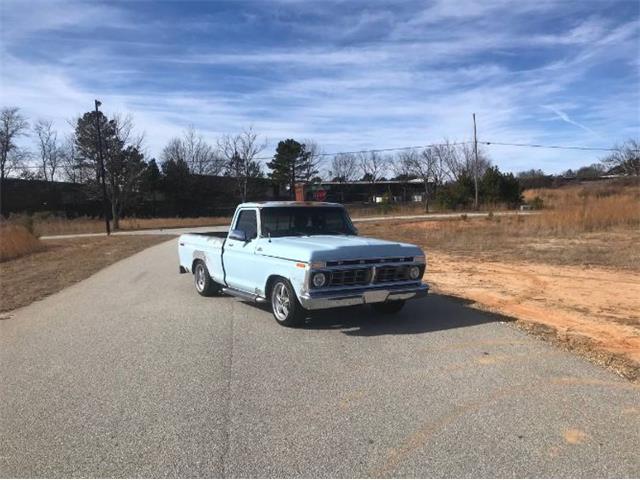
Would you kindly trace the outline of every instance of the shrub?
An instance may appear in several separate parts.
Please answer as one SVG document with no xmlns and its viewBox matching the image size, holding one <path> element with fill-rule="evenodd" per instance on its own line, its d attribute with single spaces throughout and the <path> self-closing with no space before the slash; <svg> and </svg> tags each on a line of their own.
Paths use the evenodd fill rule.
<svg viewBox="0 0 640 480">
<path fill-rule="evenodd" d="M 9 217 L 9 222 L 15 225 L 21 226 L 26 229 L 29 233 L 34 234 L 34 219 L 32 215 L 26 214 L 11 214 Z"/>
<path fill-rule="evenodd" d="M 0 226 L 0 262 L 26 255 L 40 250 L 44 248 L 42 244 L 28 229 L 21 225 L 1 223 Z"/>
</svg>

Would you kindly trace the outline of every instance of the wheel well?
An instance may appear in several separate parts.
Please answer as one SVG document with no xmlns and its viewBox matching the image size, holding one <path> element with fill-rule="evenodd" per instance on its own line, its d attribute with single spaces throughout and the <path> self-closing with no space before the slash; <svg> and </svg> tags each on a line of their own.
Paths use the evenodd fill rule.
<svg viewBox="0 0 640 480">
<path fill-rule="evenodd" d="M 265 298 L 269 300 L 271 293 L 271 289 L 276 280 L 281 279 L 287 280 L 285 278 L 279 275 L 270 275 L 267 280 L 265 287 Z"/>
<path fill-rule="evenodd" d="M 195 258 L 192 263 L 191 268 L 191 273 L 194 273 L 195 271 L 195 267 L 198 262 L 203 262 L 203 260 L 199 258 Z"/>
</svg>

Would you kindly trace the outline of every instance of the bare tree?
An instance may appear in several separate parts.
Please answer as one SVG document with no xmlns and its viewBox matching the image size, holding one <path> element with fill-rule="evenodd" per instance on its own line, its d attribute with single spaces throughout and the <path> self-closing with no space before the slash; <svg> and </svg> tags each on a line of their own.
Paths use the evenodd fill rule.
<svg viewBox="0 0 640 480">
<path fill-rule="evenodd" d="M 189 126 L 183 137 L 183 144 L 185 151 L 185 159 L 192 173 L 200 175 L 217 175 L 222 172 L 224 165 L 224 161 L 215 149 L 205 141 L 203 137 L 197 132 L 193 126 Z"/>
<path fill-rule="evenodd" d="M 615 151 L 600 161 L 608 168 L 611 173 L 626 175 L 640 176 L 640 140 L 630 139 L 621 145 L 615 147 Z"/>
<path fill-rule="evenodd" d="M 478 145 L 478 153 L 477 164 L 476 161 L 473 145 L 466 143 L 463 144 L 458 145 L 459 155 L 464 166 L 464 171 L 470 176 L 477 174 L 478 179 L 482 177 L 491 165 L 491 161 L 485 151 Z"/>
<path fill-rule="evenodd" d="M 388 158 L 383 156 L 376 152 L 362 152 L 357 154 L 358 162 L 362 175 L 362 180 L 367 181 L 370 185 L 369 197 L 373 197 L 374 193 L 374 187 L 384 175 L 390 162 Z"/>
<path fill-rule="evenodd" d="M 18 107 L 4 107 L 0 112 L 0 212 L 4 214 L 4 181 L 7 176 L 22 163 L 27 154 L 24 150 L 20 149 L 16 143 L 17 138 L 26 134 L 28 127 L 28 123 L 25 117 L 20 114 Z"/>
<path fill-rule="evenodd" d="M 331 167 L 329 174 L 333 181 L 336 181 L 344 183 L 351 182 L 357 178 L 358 170 L 358 164 L 356 156 L 354 154 L 346 153 L 339 153 L 334 156 L 331 163 Z"/>
<path fill-rule="evenodd" d="M 444 175 L 453 181 L 458 181 L 463 175 L 467 173 L 467 165 L 462 159 L 457 145 L 446 139 L 443 142 L 430 148 L 434 156 L 435 155 Z"/>
<path fill-rule="evenodd" d="M 36 134 L 38 149 L 40 160 L 40 172 L 45 181 L 53 181 L 60 162 L 60 148 L 57 139 L 57 132 L 53 127 L 53 121 L 41 119 L 34 124 L 34 133 Z"/>
<path fill-rule="evenodd" d="M 59 147 L 59 162 L 63 180 L 73 183 L 81 183 L 85 182 L 93 176 L 91 170 L 83 169 L 78 155 L 74 136 L 70 134 Z"/>
<path fill-rule="evenodd" d="M 218 141 L 218 148 L 225 163 L 225 174 L 235 179 L 237 185 L 237 189 L 242 201 L 245 202 L 248 194 L 248 185 L 251 178 L 257 178 L 262 176 L 262 171 L 260 162 L 254 159 L 266 148 L 266 141 L 260 141 L 256 132 L 251 127 L 236 135 L 223 135 Z"/>
<path fill-rule="evenodd" d="M 186 163 L 185 153 L 185 149 L 183 147 L 182 139 L 177 137 L 170 139 L 164 148 L 161 154 L 161 158 L 163 162 L 167 162 L 171 161 L 177 163 L 181 161 Z"/>
<path fill-rule="evenodd" d="M 429 201 L 432 193 L 430 186 L 439 184 L 442 180 L 442 159 L 436 147 L 428 147 L 421 152 L 411 156 L 409 160 L 413 173 L 423 181 L 424 192 L 425 212 L 429 212 Z"/>
<path fill-rule="evenodd" d="M 177 137 L 170 139 L 168 144 L 163 150 L 162 157 L 163 161 L 174 160 L 174 161 L 183 160 L 188 166 L 191 173 L 198 175 L 217 175 L 221 173 L 225 167 L 225 162 L 221 155 L 197 132 L 193 126 L 190 126 L 184 133 L 182 137 Z"/>
<path fill-rule="evenodd" d="M 482 177 L 491 164 L 490 160 L 484 151 L 480 149 L 478 151 L 478 161 L 476 164 L 473 146 L 467 143 L 462 144 L 458 144 L 445 139 L 441 144 L 431 147 L 438 159 L 443 175 L 453 181 L 457 181 L 464 176 L 473 177 L 476 172 L 478 177 Z"/>
<path fill-rule="evenodd" d="M 391 168 L 394 175 L 397 180 L 407 179 L 413 175 L 412 168 L 413 159 L 418 153 L 414 150 L 405 150 L 399 152 L 395 155 L 391 164 Z"/>
<path fill-rule="evenodd" d="M 376 152 L 362 152 L 358 154 L 357 153 L 358 163 L 363 176 L 363 180 L 367 181 L 373 184 L 377 183 L 384 175 L 387 169 L 389 163 L 388 158 L 384 157 Z"/>
<path fill-rule="evenodd" d="M 407 187 L 409 180 L 415 176 L 413 168 L 414 159 L 418 153 L 413 150 L 406 150 L 398 153 L 393 159 L 391 167 L 397 181 L 401 182 L 403 193 L 403 200 L 406 201 L 407 193 Z"/>
<path fill-rule="evenodd" d="M 19 112 L 18 107 L 5 107 L 0 112 L 0 178 L 3 180 L 15 169 L 20 165 L 20 160 L 24 159 L 24 153 L 16 143 L 18 137 L 26 135 L 29 126 L 27 121 Z"/>
<path fill-rule="evenodd" d="M 322 152 L 321 148 L 317 142 L 311 139 L 307 139 L 302 142 L 303 143 L 306 155 L 303 163 L 299 169 L 296 175 L 301 180 L 305 182 L 310 182 L 318 175 L 321 164 L 322 156 Z"/>
</svg>

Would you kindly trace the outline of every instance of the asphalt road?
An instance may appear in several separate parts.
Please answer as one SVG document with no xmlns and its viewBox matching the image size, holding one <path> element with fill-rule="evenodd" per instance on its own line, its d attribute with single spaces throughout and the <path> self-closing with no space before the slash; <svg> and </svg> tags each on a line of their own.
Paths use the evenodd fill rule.
<svg viewBox="0 0 640 480">
<path fill-rule="evenodd" d="M 107 268 L 79 284 L 0 319 L 0 476 L 173 477 L 359 477 L 363 476 L 456 477 L 640 477 L 640 388 L 582 359 L 527 336 L 511 325 L 438 295 L 411 304 L 397 317 L 377 316 L 364 307 L 316 315 L 304 329 L 279 328 L 267 310 L 229 298 L 199 298 L 189 275 L 177 275 L 176 240 L 152 248 Z"/>
</svg>

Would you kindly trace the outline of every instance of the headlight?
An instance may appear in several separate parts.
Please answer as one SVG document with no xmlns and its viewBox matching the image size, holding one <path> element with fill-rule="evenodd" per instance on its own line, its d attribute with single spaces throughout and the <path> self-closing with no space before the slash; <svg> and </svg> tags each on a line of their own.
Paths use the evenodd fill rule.
<svg viewBox="0 0 640 480">
<path fill-rule="evenodd" d="M 324 286 L 326 282 L 326 276 L 323 272 L 318 272 L 313 275 L 312 280 L 314 287 L 318 288 Z"/>
<path fill-rule="evenodd" d="M 409 277 L 413 280 L 417 280 L 420 275 L 420 269 L 419 267 L 414 265 L 409 268 Z"/>
<path fill-rule="evenodd" d="M 413 258 L 413 262 L 422 264 L 426 263 L 426 256 L 424 255 L 418 255 L 420 256 L 416 256 Z"/>
</svg>

